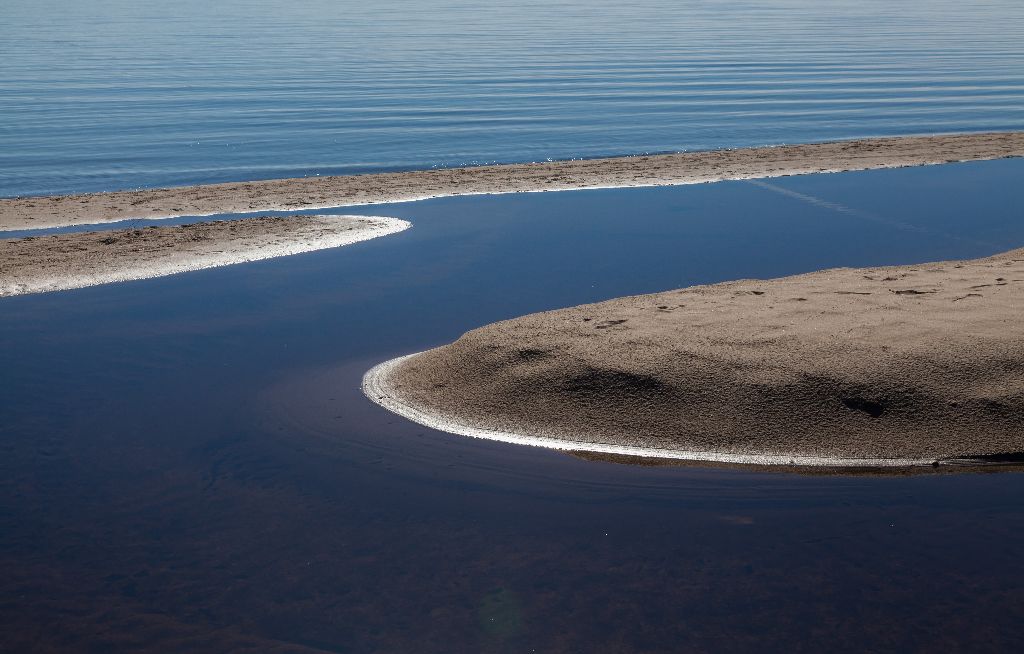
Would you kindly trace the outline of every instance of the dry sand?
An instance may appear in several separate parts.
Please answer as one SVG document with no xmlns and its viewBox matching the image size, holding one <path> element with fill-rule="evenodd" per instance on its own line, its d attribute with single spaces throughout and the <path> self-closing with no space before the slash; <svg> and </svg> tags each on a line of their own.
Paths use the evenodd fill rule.
<svg viewBox="0 0 1024 654">
<path fill-rule="evenodd" d="M 91 194 L 0 199 L 0 230 L 45 228 L 139 218 L 320 208 L 403 201 L 453 195 L 545 191 L 608 187 L 659 186 L 813 173 L 881 168 L 1024 156 L 1024 132 L 991 133 L 866 139 L 826 143 L 572 161 L 500 165 L 392 173 L 287 179 Z"/>
<path fill-rule="evenodd" d="M 106 283 L 149 278 L 342 246 L 404 230 L 411 226 L 407 221 L 391 218 L 351 216 L 294 216 L 290 217 L 260 217 L 231 221 L 216 221 L 186 225 L 74 233 L 0 240 L 0 297 L 77 288 Z"/>
<path fill-rule="evenodd" d="M 384 363 L 367 373 L 363 391 L 382 406 L 423 424 L 458 434 L 562 449 L 619 455 L 749 464 L 875 467 L 978 462 L 980 456 L 1024 453 L 1024 248 L 986 259 L 870 269 L 837 269 L 771 280 L 745 280 L 625 298 L 522 317 L 470 331 L 453 344 Z"/>
</svg>

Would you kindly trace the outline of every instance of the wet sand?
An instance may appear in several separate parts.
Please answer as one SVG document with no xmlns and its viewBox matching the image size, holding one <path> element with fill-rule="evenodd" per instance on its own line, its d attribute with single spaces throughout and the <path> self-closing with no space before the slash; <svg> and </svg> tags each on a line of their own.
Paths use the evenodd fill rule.
<svg viewBox="0 0 1024 654">
<path fill-rule="evenodd" d="M 407 221 L 391 218 L 352 216 L 259 217 L 232 221 L 214 221 L 187 225 L 74 233 L 0 240 L 0 297 L 78 288 L 107 283 L 158 277 L 183 272 L 265 259 L 342 246 L 404 230 L 411 226 Z"/>
<path fill-rule="evenodd" d="M 631 297 L 522 317 L 472 330 L 452 344 L 383 363 L 366 374 L 363 391 L 380 405 L 426 426 L 469 436 L 597 454 L 760 465 L 843 467 L 889 467 L 1002 462 L 1024 451 L 1024 248 L 988 258 L 895 267 L 829 270 L 770 280 L 744 280 Z"/>
<path fill-rule="evenodd" d="M 46 228 L 141 218 L 323 208 L 404 201 L 454 195 L 549 191 L 610 187 L 661 186 L 815 173 L 922 165 L 1024 156 L 1024 132 L 991 133 L 864 139 L 837 142 L 585 160 L 500 165 L 375 174 L 284 179 L 104 193 L 0 199 L 0 230 Z"/>
</svg>

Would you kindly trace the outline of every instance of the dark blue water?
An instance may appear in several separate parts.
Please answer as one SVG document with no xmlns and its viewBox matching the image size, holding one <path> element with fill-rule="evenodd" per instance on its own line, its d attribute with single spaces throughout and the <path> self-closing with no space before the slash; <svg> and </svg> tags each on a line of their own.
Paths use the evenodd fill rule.
<svg viewBox="0 0 1024 654">
<path fill-rule="evenodd" d="M 1024 160 L 981 163 L 684 187 L 441 199 L 362 210 L 410 219 L 415 227 L 400 234 L 335 250 L 145 281 L 3 300 L 0 312 L 0 651 L 84 650 L 357 652 L 1012 651 L 1024 616 L 1024 473 L 880 477 L 829 477 L 700 468 L 644 468 L 589 461 L 554 452 L 445 435 L 401 420 L 364 399 L 357 388 L 363 371 L 381 360 L 445 342 L 482 323 L 548 308 L 738 277 L 765 277 L 842 265 L 871 265 L 987 255 L 1024 244 Z"/>
<path fill-rule="evenodd" d="M 357 2 L 346 0 L 181 0 L 163 3 L 122 0 L 5 0 L 0 7 L 0 196 L 112 189 L 477 163 L 699 149 L 883 135 L 1024 128 L 1024 4 L 1016 0 L 871 0 L 702 2 L 698 0 L 588 0 L 472 2 L 466 0 Z"/>
</svg>

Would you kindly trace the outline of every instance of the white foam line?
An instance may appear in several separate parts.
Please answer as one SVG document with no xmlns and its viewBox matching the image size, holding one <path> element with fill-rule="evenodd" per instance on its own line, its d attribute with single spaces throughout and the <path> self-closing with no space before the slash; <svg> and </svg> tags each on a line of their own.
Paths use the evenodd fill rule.
<svg viewBox="0 0 1024 654">
<path fill-rule="evenodd" d="M 412 226 L 410 222 L 396 218 L 376 216 L 305 216 L 311 218 L 339 219 L 352 218 L 371 221 L 373 226 L 365 229 L 355 229 L 325 234 L 316 239 L 267 244 L 255 243 L 250 249 L 232 251 L 203 253 L 192 255 L 180 253 L 163 261 L 145 262 L 139 266 L 119 271 L 110 271 L 72 276 L 58 276 L 36 279 L 26 282 L 0 280 L 0 297 L 76 289 L 105 284 L 163 277 L 176 274 L 251 262 L 340 247 L 404 231 Z"/>
<path fill-rule="evenodd" d="M 469 425 L 448 417 L 435 414 L 419 409 L 400 398 L 388 381 L 390 375 L 404 362 L 423 353 L 419 352 L 389 360 L 375 366 L 365 373 L 361 386 L 363 393 L 372 401 L 392 412 L 424 426 L 458 435 L 515 444 L 547 448 L 564 451 L 587 452 L 687 461 L 770 466 L 793 466 L 851 468 L 891 468 L 915 466 L 931 466 L 944 461 L 935 459 L 916 459 L 854 458 L 772 453 L 751 454 L 707 451 L 651 448 L 571 440 L 550 436 L 501 431 Z"/>
</svg>

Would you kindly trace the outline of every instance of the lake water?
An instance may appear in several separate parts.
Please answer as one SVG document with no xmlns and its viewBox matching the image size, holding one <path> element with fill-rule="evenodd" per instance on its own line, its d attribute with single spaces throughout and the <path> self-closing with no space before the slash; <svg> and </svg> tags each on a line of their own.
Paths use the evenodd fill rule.
<svg viewBox="0 0 1024 654">
<path fill-rule="evenodd" d="M 354 2 L 350 1 L 188 0 L 161 3 L 126 0 L 4 0 L 0 9 L 0 197 L 440 166 L 496 161 L 505 162 L 769 144 L 867 136 L 1024 128 L 1024 4 L 1017 0 L 868 0 L 703 2 L 696 0 L 588 0 L 472 2 L 466 0 Z"/>
<path fill-rule="evenodd" d="M 1024 159 L 670 188 L 451 198 L 355 210 L 410 219 L 415 226 L 400 234 L 335 250 L 138 282 L 3 300 L 0 304 L 0 416 L 0 651 L 83 650 L 362 652 L 994 651 L 1015 649 L 1024 612 L 1024 473 L 822 477 L 728 469 L 622 466 L 536 449 L 450 436 L 404 421 L 364 399 L 357 388 L 363 371 L 385 359 L 449 341 L 477 325 L 538 310 L 739 277 L 765 277 L 843 265 L 878 265 L 986 255 L 1024 244 Z"/>
<path fill-rule="evenodd" d="M 623 466 L 439 433 L 396 418 L 360 396 L 362 372 L 382 360 L 451 341 L 469 328 L 534 311 L 739 277 L 767 277 L 842 265 L 879 265 L 987 255 L 1024 244 L 1024 161 L 996 162 L 669 188 L 458 198 L 336 211 L 409 218 L 408 232 L 340 249 L 147 281 L 2 300 L 0 322 L 0 651 L 28 651 L 565 652 L 1010 650 L 1024 621 L 1024 473 L 823 477 L 705 468 Z M 359 2 L 4 0 L 0 9 L 0 197 L 285 177 L 800 142 L 869 136 L 1024 128 L 1024 3 L 1014 0 L 668 1 Z"/>
</svg>

